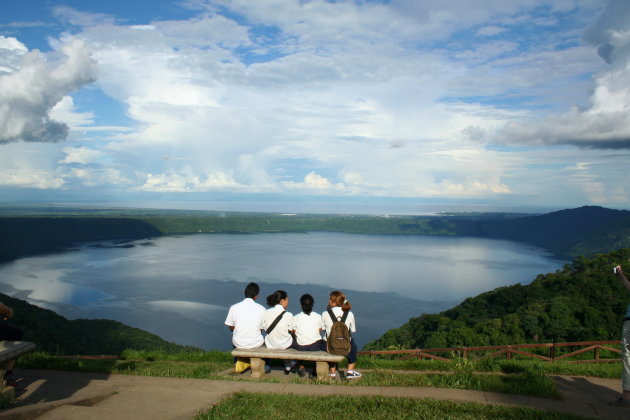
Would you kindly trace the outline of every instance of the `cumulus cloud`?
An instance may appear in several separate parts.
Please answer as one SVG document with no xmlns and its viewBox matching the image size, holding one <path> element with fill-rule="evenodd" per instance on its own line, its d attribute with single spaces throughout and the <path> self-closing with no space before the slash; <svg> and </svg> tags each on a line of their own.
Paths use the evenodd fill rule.
<svg viewBox="0 0 630 420">
<path fill-rule="evenodd" d="M 0 75 L 0 144 L 21 140 L 31 142 L 53 142 L 64 140 L 68 133 L 68 126 L 49 117 L 50 110 L 67 94 L 95 80 L 96 66 L 90 55 L 90 50 L 86 44 L 78 39 L 60 47 L 59 53 L 62 57 L 55 61 L 36 50 L 23 54 L 18 70 Z M 13 43 L 13 51 L 24 52 L 19 44 Z"/>
<path fill-rule="evenodd" d="M 103 155 L 103 153 L 97 150 L 90 149 L 85 147 L 67 147 L 62 150 L 66 155 L 66 157 L 58 162 L 63 164 L 71 163 L 88 164 L 94 161 Z"/>
<path fill-rule="evenodd" d="M 501 141 L 509 143 L 546 144 L 566 144 L 589 148 L 610 149 L 630 149 L 630 3 L 623 0 L 611 0 L 596 22 L 584 32 L 584 40 L 597 47 L 598 54 L 609 65 L 593 77 L 593 90 L 588 107 L 573 106 L 567 113 L 553 115 L 539 122 L 510 122 L 498 134 L 497 138 Z"/>
<path fill-rule="evenodd" d="M 216 190 L 220 190 L 228 188 L 233 189 L 240 187 L 233 179 L 231 175 L 221 172 L 207 174 L 204 178 L 190 173 L 179 173 L 170 171 L 162 174 L 145 174 L 145 183 L 136 189 L 140 191 L 165 192 L 202 192 Z"/>
</svg>

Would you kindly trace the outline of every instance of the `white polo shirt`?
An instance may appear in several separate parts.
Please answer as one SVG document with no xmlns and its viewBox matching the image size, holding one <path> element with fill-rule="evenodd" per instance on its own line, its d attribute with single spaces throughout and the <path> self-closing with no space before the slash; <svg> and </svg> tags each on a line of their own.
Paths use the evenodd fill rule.
<svg viewBox="0 0 630 420">
<path fill-rule="evenodd" d="M 264 345 L 264 339 L 261 332 L 263 328 L 263 317 L 265 310 L 263 306 L 257 303 L 252 298 L 247 298 L 242 301 L 231 306 L 225 321 L 225 325 L 234 327 L 232 341 L 235 347 L 240 348 L 256 348 Z"/>
<path fill-rule="evenodd" d="M 333 323 L 327 311 L 322 312 L 322 320 L 326 334 L 327 338 L 332 327 Z M 354 316 L 351 310 L 348 314 L 345 323 L 348 327 L 351 333 L 356 332 L 356 325 Z M 338 320 L 343 316 L 343 311 L 341 307 L 332 307 L 332 313 L 336 316 Z"/>
<path fill-rule="evenodd" d="M 292 328 L 295 332 L 296 340 L 299 345 L 308 345 L 313 343 L 322 339 L 321 334 L 321 330 L 323 329 L 322 318 L 318 313 L 312 312 L 308 315 L 302 312 L 293 317 L 293 321 Z"/>
<path fill-rule="evenodd" d="M 289 348 L 292 343 L 292 337 L 289 331 L 291 327 L 293 316 L 290 312 L 286 312 L 274 328 L 271 333 L 265 336 L 265 343 L 268 348 L 283 349 Z M 263 326 L 265 330 L 273 323 L 279 314 L 286 310 L 284 308 L 280 303 L 275 306 L 265 311 L 263 318 Z"/>
</svg>

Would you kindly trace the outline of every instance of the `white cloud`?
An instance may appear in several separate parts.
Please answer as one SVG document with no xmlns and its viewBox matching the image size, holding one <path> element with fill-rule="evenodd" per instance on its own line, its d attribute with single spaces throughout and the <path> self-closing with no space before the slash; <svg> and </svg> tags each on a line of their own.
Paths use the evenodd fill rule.
<svg viewBox="0 0 630 420">
<path fill-rule="evenodd" d="M 578 43 L 578 27 L 602 3 L 597 1 L 491 0 L 470 7 L 470 1 L 331 2 L 318 0 L 200 1 L 186 2 L 201 13 L 187 20 L 153 20 L 127 25 L 122 18 L 61 7 L 55 10 L 62 21 L 77 25 L 50 44 L 55 48 L 80 40 L 90 47 L 100 73 L 95 87 L 112 100 L 104 108 L 89 109 L 90 100 L 66 92 L 42 112 L 72 130 L 64 149 L 57 149 L 54 160 L 68 185 L 113 186 L 139 192 L 230 192 L 401 197 L 489 198 L 537 196 L 536 188 L 551 197 L 572 194 L 571 199 L 609 200 L 620 185 L 597 162 L 590 165 L 591 179 L 571 177 L 565 168 L 580 162 L 593 162 L 578 153 L 549 159 L 549 167 L 530 170 L 543 151 L 497 148 L 495 143 L 563 144 L 570 135 L 590 132 L 584 116 L 605 106 L 609 115 L 624 107 L 627 82 L 618 52 L 625 44 L 625 32 L 619 29 L 605 39 L 618 50 L 611 57 L 621 75 L 602 71 L 597 77 L 592 106 L 584 108 L 590 74 L 603 66 L 593 47 Z M 118 103 L 127 126 L 119 126 L 103 112 Z M 599 196 L 592 183 L 588 190 L 586 182 L 599 183 L 605 187 Z M 581 105 L 566 115 L 559 115 L 574 102 Z M 607 126 L 623 135 L 623 118 L 620 124 Z M 545 122 L 532 123 L 551 113 L 558 114 Z M 555 179 L 556 188 L 540 179 Z M 623 165 L 616 160 L 614 174 Z"/>
<path fill-rule="evenodd" d="M 630 3 L 623 0 L 611 0 L 596 22 L 585 33 L 586 40 L 597 46 L 599 54 L 609 65 L 593 77 L 594 86 L 589 105 L 585 107 L 574 106 L 567 112 L 550 116 L 542 121 L 510 122 L 497 136 L 502 142 L 533 144 L 567 144 L 590 148 L 630 149 Z"/>
<path fill-rule="evenodd" d="M 230 175 L 222 172 L 208 174 L 204 177 L 199 177 L 195 175 L 176 173 L 171 171 L 163 174 L 146 174 L 144 184 L 136 189 L 139 191 L 165 192 L 201 192 L 226 189 L 227 188 L 238 188 L 239 186 Z"/>
<path fill-rule="evenodd" d="M 35 142 L 52 142 L 65 139 L 68 131 L 68 125 L 52 120 L 49 116 L 50 110 L 68 93 L 95 79 L 95 64 L 90 58 L 90 50 L 84 42 L 76 40 L 59 48 L 63 58 L 57 62 L 47 61 L 43 54 L 36 50 L 23 55 L 19 70 L 0 76 L 0 144 L 20 140 Z"/>
<path fill-rule="evenodd" d="M 63 159 L 58 162 L 66 164 L 71 163 L 88 164 L 94 162 L 104 154 L 100 151 L 83 147 L 65 147 L 62 152 L 66 153 L 65 159 Z"/>
</svg>

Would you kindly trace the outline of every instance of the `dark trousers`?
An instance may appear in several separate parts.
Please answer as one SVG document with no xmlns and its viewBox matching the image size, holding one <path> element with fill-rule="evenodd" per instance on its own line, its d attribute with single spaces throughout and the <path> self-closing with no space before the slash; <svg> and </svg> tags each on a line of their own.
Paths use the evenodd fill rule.
<svg viewBox="0 0 630 420">
<path fill-rule="evenodd" d="M 306 345 L 299 345 L 294 337 L 291 347 L 291 348 L 302 351 L 326 351 L 326 342 L 323 340 L 319 340 L 313 343 Z"/>
<path fill-rule="evenodd" d="M 15 341 L 19 341 L 22 339 L 23 333 L 22 329 L 5 321 L 0 321 L 0 340 Z"/>
</svg>

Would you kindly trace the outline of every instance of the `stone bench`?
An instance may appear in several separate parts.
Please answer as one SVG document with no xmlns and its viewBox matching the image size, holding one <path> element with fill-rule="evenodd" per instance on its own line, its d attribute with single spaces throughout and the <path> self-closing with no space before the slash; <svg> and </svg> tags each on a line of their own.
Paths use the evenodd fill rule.
<svg viewBox="0 0 630 420">
<path fill-rule="evenodd" d="M 0 363 L 3 363 L 12 360 L 16 359 L 21 356 L 34 350 L 35 350 L 36 346 L 34 343 L 25 341 L 0 341 Z"/>
<path fill-rule="evenodd" d="M 324 351 L 300 351 L 293 349 L 271 349 L 264 347 L 250 349 L 244 349 L 236 348 L 230 353 L 236 357 L 241 357 L 250 358 L 251 370 L 251 374 L 252 378 L 261 378 L 264 374 L 264 359 L 280 359 L 287 360 L 310 361 L 316 362 L 316 374 L 319 379 L 328 378 L 329 364 L 344 361 L 344 356 L 330 354 Z"/>
<path fill-rule="evenodd" d="M 0 389 L 0 397 L 4 402 L 11 401 L 15 398 L 15 391 L 13 387 L 6 387 L 4 376 L 5 372 L 5 368 L 4 364 L 36 349 L 35 343 L 23 341 L 0 341 Z"/>
</svg>

